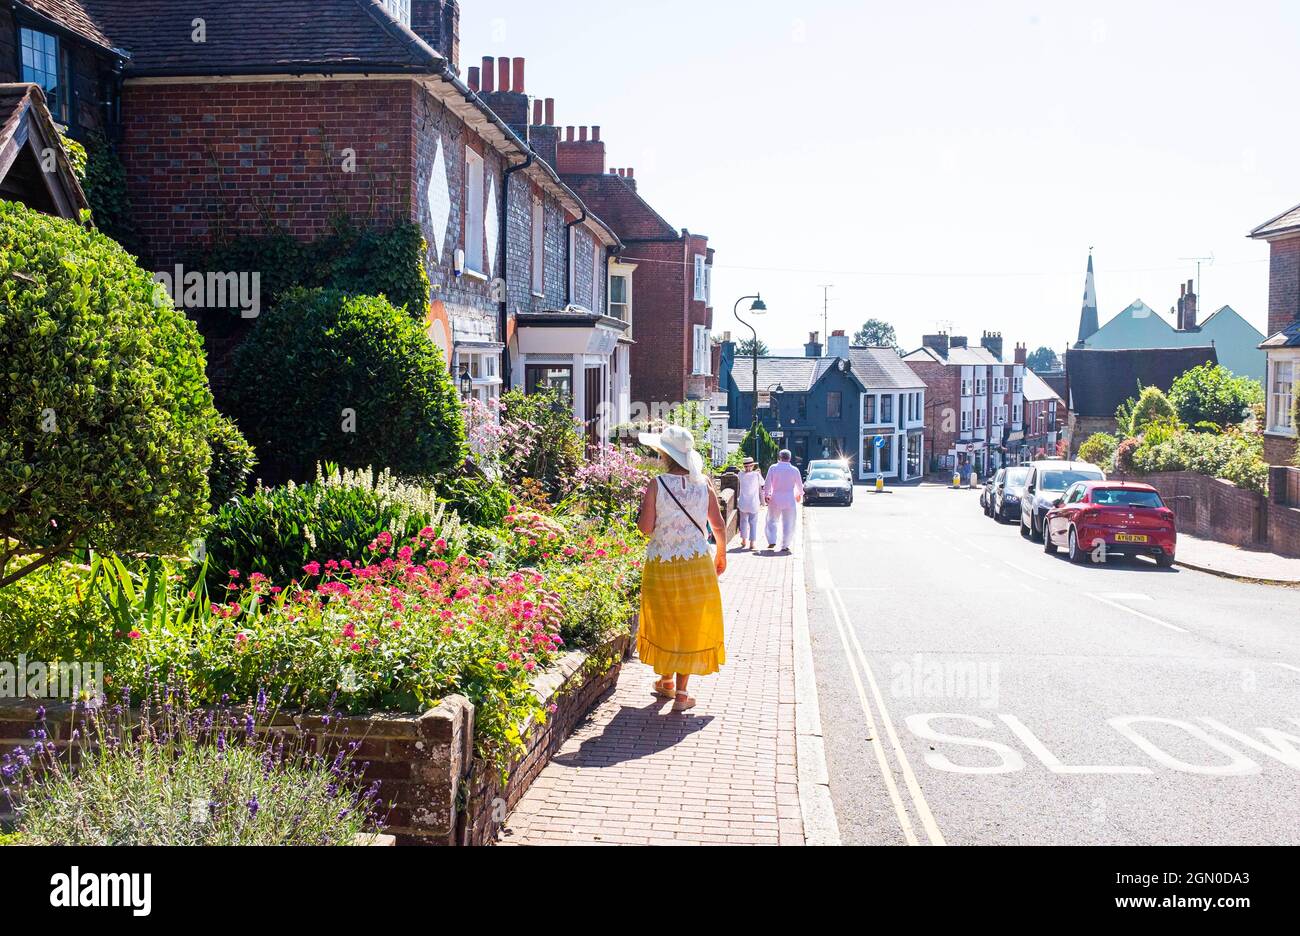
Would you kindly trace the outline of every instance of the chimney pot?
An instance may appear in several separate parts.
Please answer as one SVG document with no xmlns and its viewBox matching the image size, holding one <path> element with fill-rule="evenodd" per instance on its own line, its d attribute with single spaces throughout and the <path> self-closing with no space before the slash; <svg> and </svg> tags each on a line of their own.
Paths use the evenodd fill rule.
<svg viewBox="0 0 1300 936">
<path fill-rule="evenodd" d="M 517 93 L 525 93 L 525 58 L 516 56 L 513 60 L 513 71 L 512 90 Z"/>
<path fill-rule="evenodd" d="M 574 126 L 567 126 L 566 131 L 565 138 L 566 142 L 572 142 L 574 139 Z"/>
<path fill-rule="evenodd" d="M 535 127 L 542 125 L 543 113 L 543 102 L 540 98 L 533 101 L 532 123 Z"/>
<path fill-rule="evenodd" d="M 477 66 L 470 66 L 468 70 L 468 85 L 471 91 L 478 93 L 480 89 L 480 68 Z"/>
<path fill-rule="evenodd" d="M 511 90 L 510 85 L 510 58 L 503 56 L 497 60 L 498 71 L 497 84 L 497 90 L 501 92 L 508 92 Z"/>
<path fill-rule="evenodd" d="M 545 98 L 545 125 L 550 126 L 554 126 L 554 98 Z"/>
<path fill-rule="evenodd" d="M 630 167 L 627 170 L 627 178 L 634 178 L 634 169 Z"/>
<path fill-rule="evenodd" d="M 601 130 L 600 126 L 594 126 L 590 129 L 592 130 L 592 138 L 593 142 L 600 142 L 600 132 Z"/>
<path fill-rule="evenodd" d="M 579 129 L 579 142 L 586 142 L 588 139 L 588 128 L 585 126 L 581 126 Z"/>
<path fill-rule="evenodd" d="M 481 91 L 484 93 L 492 93 L 495 88 L 494 58 L 489 56 L 482 57 L 481 70 Z"/>
</svg>

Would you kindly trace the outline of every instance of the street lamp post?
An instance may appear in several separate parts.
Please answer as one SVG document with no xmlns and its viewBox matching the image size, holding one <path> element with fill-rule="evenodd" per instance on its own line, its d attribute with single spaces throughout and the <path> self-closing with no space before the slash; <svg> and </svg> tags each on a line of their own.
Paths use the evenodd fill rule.
<svg viewBox="0 0 1300 936">
<path fill-rule="evenodd" d="M 733 316 L 742 324 L 750 328 L 753 335 L 752 355 L 753 400 L 751 418 L 751 434 L 754 440 L 754 456 L 755 462 L 759 460 L 757 428 L 758 422 L 758 400 L 759 396 L 758 383 L 758 339 L 757 332 L 754 326 L 740 317 L 738 311 L 740 303 L 748 299 L 754 300 L 748 311 L 756 316 L 766 313 L 767 308 L 760 295 L 756 294 L 752 296 L 742 296 L 736 302 L 733 308 Z"/>
</svg>

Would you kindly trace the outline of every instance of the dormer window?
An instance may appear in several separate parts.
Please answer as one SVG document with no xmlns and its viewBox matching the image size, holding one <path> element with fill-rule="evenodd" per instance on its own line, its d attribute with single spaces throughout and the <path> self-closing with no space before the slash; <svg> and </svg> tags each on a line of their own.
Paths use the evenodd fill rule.
<svg viewBox="0 0 1300 936">
<path fill-rule="evenodd" d="M 410 27 L 411 23 L 411 0 L 382 0 L 383 4 L 394 18 L 405 26 Z"/>
<path fill-rule="evenodd" d="M 22 69 L 22 80 L 40 86 L 44 93 L 49 111 L 56 120 L 66 124 L 70 123 L 70 100 L 68 91 L 70 69 L 66 53 L 57 36 L 24 27 L 19 29 L 19 40 Z"/>
</svg>

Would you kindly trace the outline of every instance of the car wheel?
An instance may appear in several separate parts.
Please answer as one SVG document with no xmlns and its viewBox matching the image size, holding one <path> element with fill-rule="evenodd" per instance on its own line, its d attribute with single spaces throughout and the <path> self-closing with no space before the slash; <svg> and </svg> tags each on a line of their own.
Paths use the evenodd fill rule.
<svg viewBox="0 0 1300 936">
<path fill-rule="evenodd" d="M 1157 565 L 1163 568 L 1169 568 L 1173 566 L 1175 562 L 1175 556 L 1161 551 L 1156 557 Z"/>
<path fill-rule="evenodd" d="M 1068 542 L 1068 557 L 1070 561 L 1080 565 L 1089 558 L 1088 553 L 1084 552 L 1079 545 L 1076 530 L 1072 526 L 1069 531 Z"/>
<path fill-rule="evenodd" d="M 1036 542 L 1041 542 L 1043 538 L 1042 528 L 1040 524 L 1036 524 L 1031 515 L 1030 526 L 1030 539 Z"/>
<path fill-rule="evenodd" d="M 1020 533 L 1022 537 L 1027 539 L 1031 538 L 1030 533 L 1025 524 L 1023 517 L 1022 516 L 1020 523 L 1019 522 Z"/>
<path fill-rule="evenodd" d="M 1057 554 L 1058 548 L 1053 541 L 1048 531 L 1045 526 L 1043 537 L 1043 549 L 1046 554 L 1053 557 Z"/>
</svg>

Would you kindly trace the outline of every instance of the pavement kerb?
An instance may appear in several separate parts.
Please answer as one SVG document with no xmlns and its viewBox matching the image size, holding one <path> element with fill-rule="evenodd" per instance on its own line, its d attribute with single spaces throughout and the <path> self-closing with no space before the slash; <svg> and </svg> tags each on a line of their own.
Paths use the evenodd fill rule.
<svg viewBox="0 0 1300 936">
<path fill-rule="evenodd" d="M 815 677 L 808 618 L 804 563 L 805 557 L 804 548 L 807 510 L 801 510 L 794 559 L 793 591 L 793 629 L 795 672 L 796 759 L 799 796 L 806 844 L 810 846 L 834 846 L 842 844 L 829 787 L 829 778 Z"/>
<path fill-rule="evenodd" d="M 1180 567 L 1240 582 L 1287 588 L 1300 588 L 1300 581 L 1284 579 L 1273 579 L 1244 575 L 1206 566 L 1191 563 L 1177 558 L 1174 564 Z"/>
</svg>

